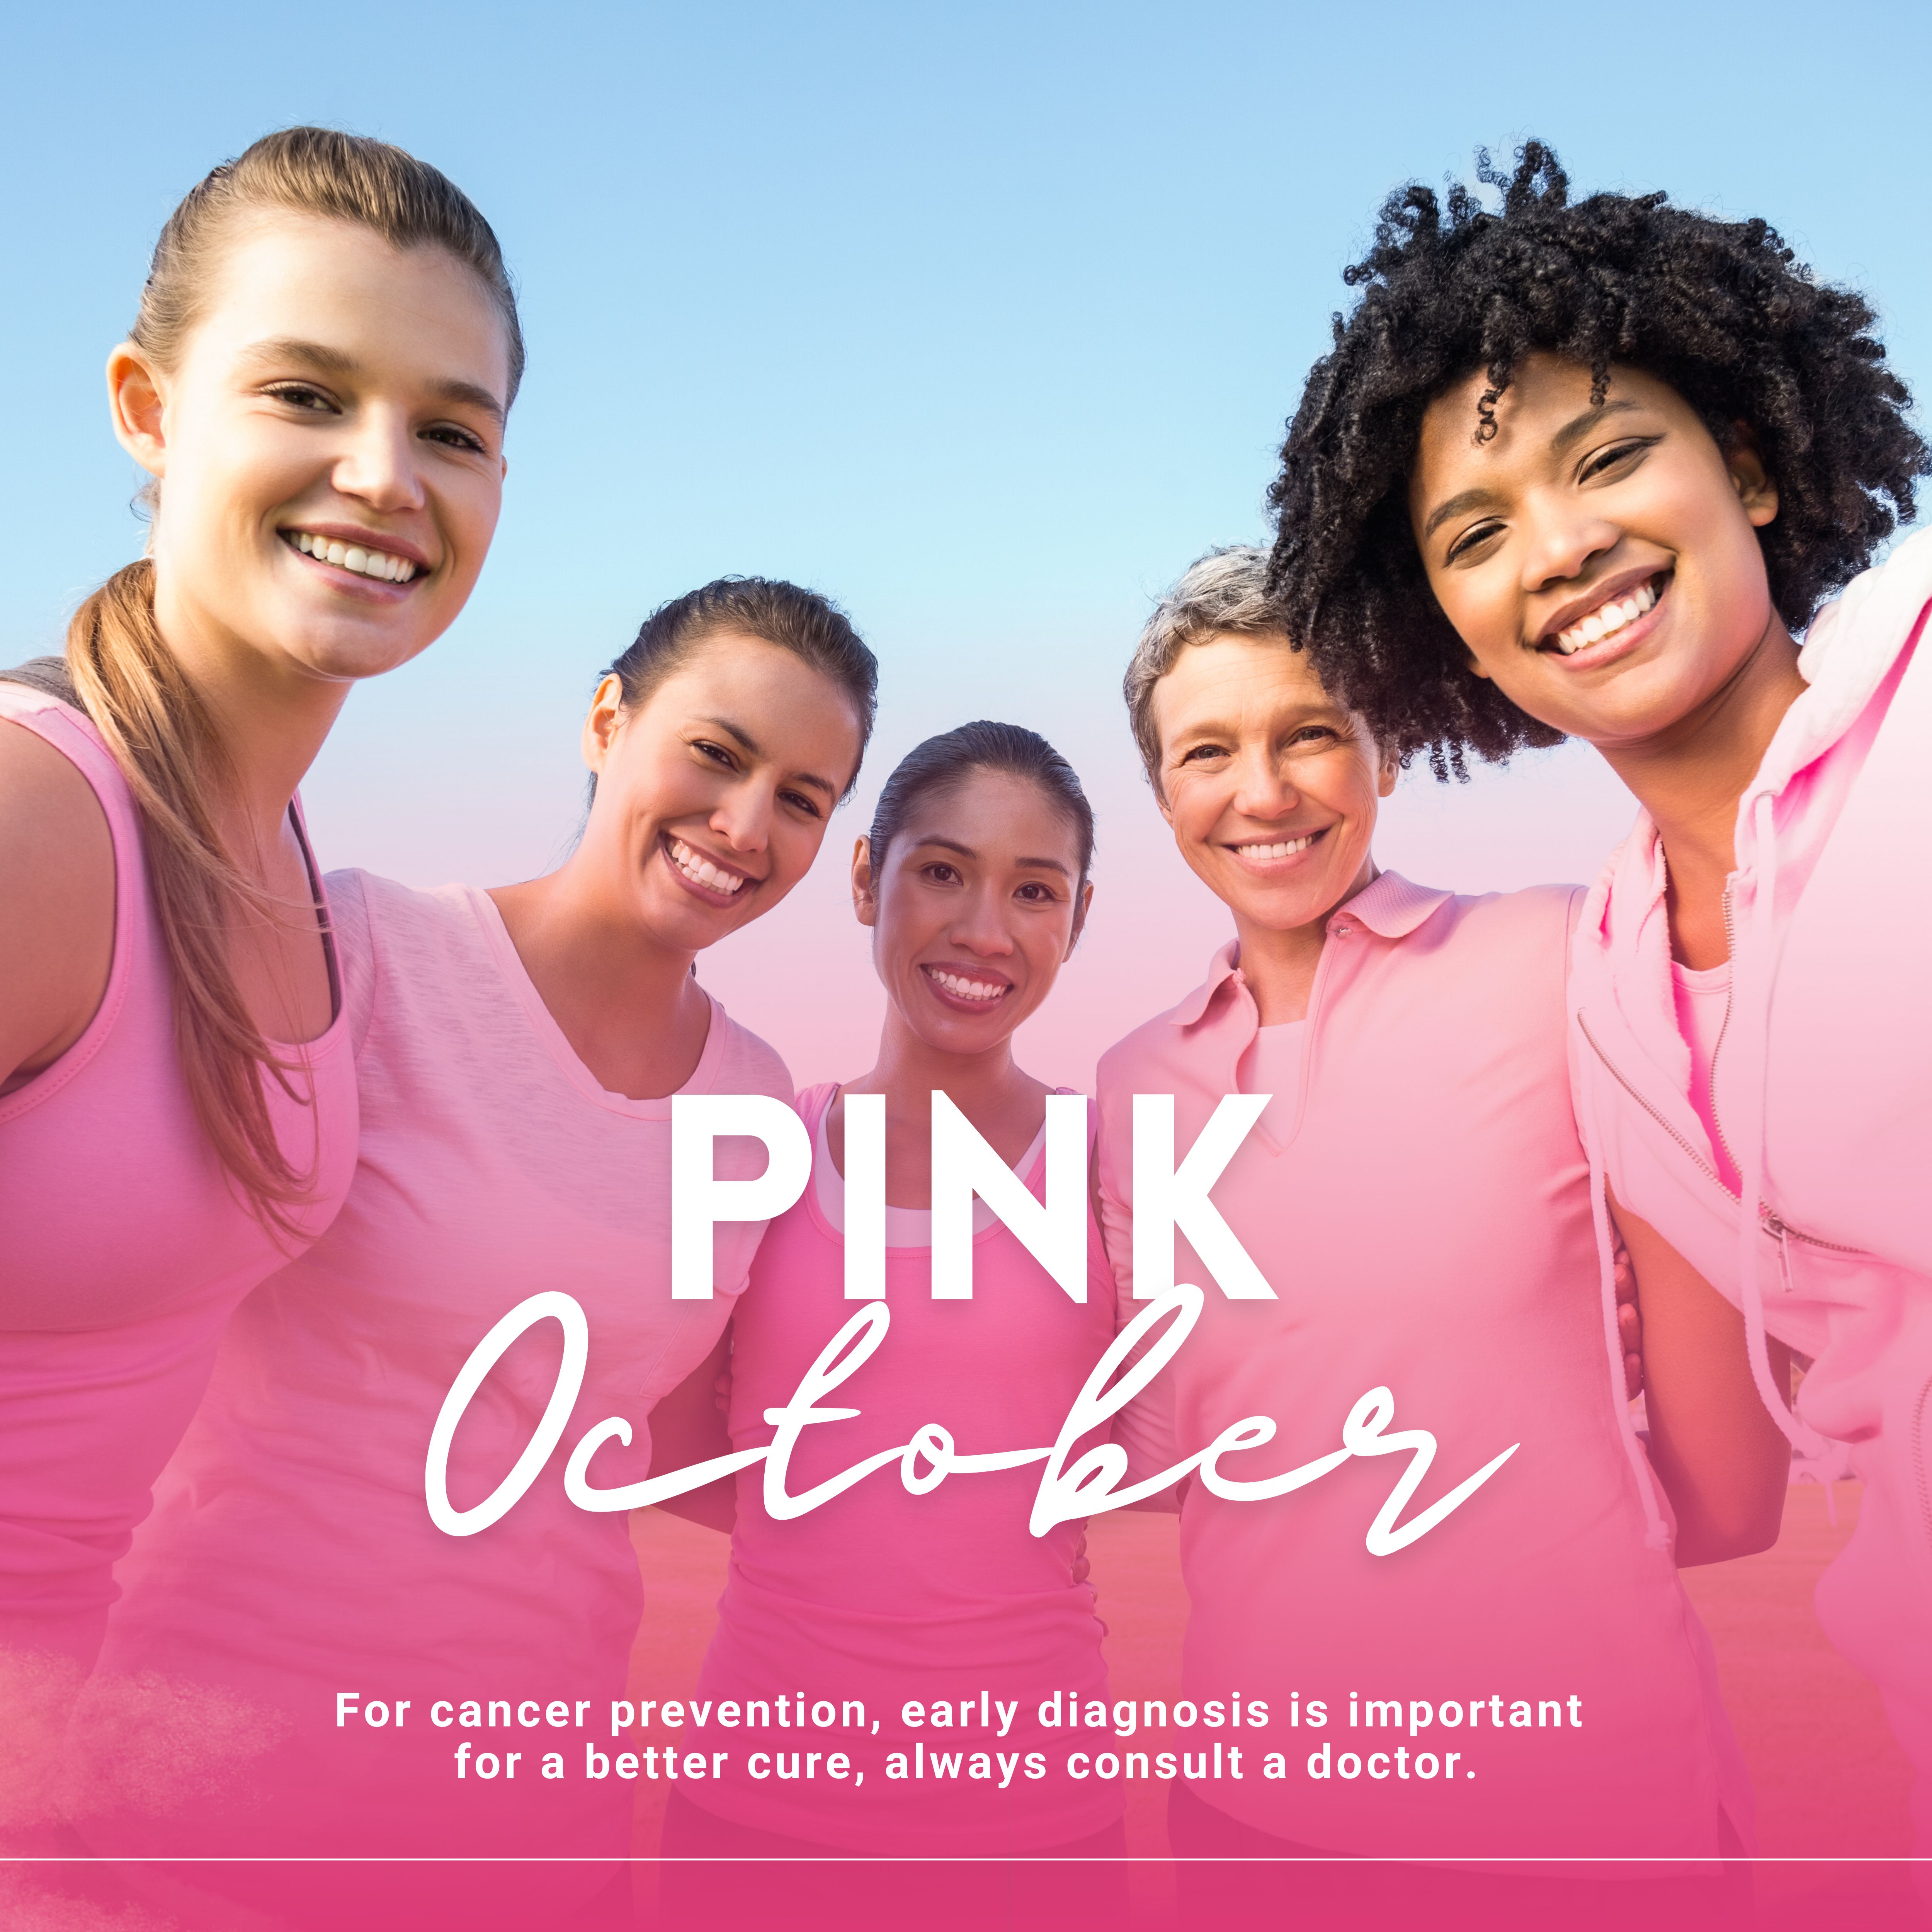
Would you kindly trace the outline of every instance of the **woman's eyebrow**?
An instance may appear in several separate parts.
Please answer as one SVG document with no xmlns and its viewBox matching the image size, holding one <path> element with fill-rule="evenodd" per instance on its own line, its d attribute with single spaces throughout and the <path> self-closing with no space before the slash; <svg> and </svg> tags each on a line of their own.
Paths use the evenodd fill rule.
<svg viewBox="0 0 1932 1932">
<path fill-rule="evenodd" d="M 1501 500 L 1494 493 L 1486 488 L 1478 488 L 1460 492 L 1437 506 L 1426 520 L 1421 536 L 1425 542 L 1444 521 L 1471 510 L 1496 504 Z"/>
<path fill-rule="evenodd" d="M 1552 455 L 1560 455 L 1606 417 L 1616 414 L 1640 410 L 1643 406 L 1636 400 L 1624 398 L 1592 406 L 1553 434 L 1548 447 Z M 1421 536 L 1425 542 L 1447 520 L 1469 511 L 1499 503 L 1501 500 L 1492 491 L 1479 488 L 1461 492 L 1436 507 L 1424 523 Z"/>
<path fill-rule="evenodd" d="M 500 424 L 506 421 L 506 411 L 502 404 L 484 387 L 459 378 L 442 379 L 431 385 L 432 392 L 441 400 L 456 404 L 466 404 L 479 409 L 492 416 Z"/>
<path fill-rule="evenodd" d="M 1239 724 L 1223 720 L 1188 720 L 1183 721 L 1165 736 L 1162 746 L 1163 754 L 1192 743 L 1238 738 L 1241 732 Z"/>
<path fill-rule="evenodd" d="M 749 755 L 758 758 L 766 755 L 761 746 L 744 728 L 725 718 L 713 716 L 699 718 L 698 722 L 714 727 L 730 737 Z M 835 799 L 841 789 L 826 778 L 810 772 L 801 772 L 790 774 L 786 782 L 809 787 Z"/>
<path fill-rule="evenodd" d="M 1549 447 L 1552 454 L 1560 454 L 1589 431 L 1598 422 L 1610 416 L 1640 410 L 1642 405 L 1632 399 L 1626 398 L 1595 405 L 1574 418 L 1552 435 Z"/>
<path fill-rule="evenodd" d="M 251 360 L 262 363 L 285 361 L 300 362 L 322 372 L 350 377 L 360 373 L 360 365 L 346 352 L 300 338 L 284 337 L 266 339 L 250 345 L 245 352 Z"/>
</svg>

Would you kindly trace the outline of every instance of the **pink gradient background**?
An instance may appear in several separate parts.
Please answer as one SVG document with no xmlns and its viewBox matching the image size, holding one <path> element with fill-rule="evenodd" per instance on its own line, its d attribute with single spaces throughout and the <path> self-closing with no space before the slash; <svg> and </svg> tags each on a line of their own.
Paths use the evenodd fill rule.
<svg viewBox="0 0 1932 1932">
<path fill-rule="evenodd" d="M 485 208 L 521 280 L 533 359 L 512 431 L 505 523 L 472 608 L 424 660 L 356 697 L 305 789 L 320 857 L 422 884 L 527 877 L 566 848 L 583 784 L 573 746 L 593 679 L 653 603 L 726 570 L 789 574 L 844 599 L 884 664 L 882 728 L 859 794 L 793 901 L 704 962 L 706 982 L 807 1082 L 854 1073 L 871 1058 L 880 1000 L 845 896 L 844 860 L 885 772 L 920 736 L 977 715 L 1015 719 L 1052 737 L 1085 777 L 1100 815 L 1099 898 L 1086 943 L 1022 1046 L 1034 1072 L 1082 1087 L 1102 1047 L 1196 983 L 1227 921 L 1175 856 L 1134 764 L 1117 678 L 1152 596 L 1210 543 L 1258 539 L 1271 448 L 1382 194 L 1400 179 L 1466 172 L 1473 142 L 1550 138 L 1583 187 L 1654 188 L 1734 218 L 1768 214 L 1822 274 L 1875 290 L 1894 362 L 1920 391 L 1932 363 L 1922 136 L 1932 10 L 1886 0 L 1728 10 L 1648 0 L 1474 36 L 1439 8 L 1100 7 L 630 8 L 412 0 L 365 34 L 250 31 L 214 0 L 182 0 L 161 22 L 98 4 L 16 11 L 5 27 L 9 240 L 20 298 L 1 308 L 15 458 L 0 474 L 10 557 L 0 602 L 7 662 L 52 647 L 81 592 L 139 550 L 132 470 L 106 431 L 99 365 L 126 325 L 155 230 L 184 188 L 268 127 L 316 119 L 396 139 L 446 167 Z M 1835 1528 L 1815 1486 L 1795 1488 L 1776 1550 L 1690 1576 L 1757 1787 L 1765 1851 L 1795 1861 L 1896 1858 L 1907 1841 L 1904 1767 L 1870 1687 L 1822 1642 L 1810 1592 L 1856 1515 L 1856 1486 L 1839 1484 Z M 1414 773 L 1387 808 L 1378 856 L 1418 881 L 1470 891 L 1589 877 L 1630 811 L 1590 755 L 1569 748 L 1446 790 Z M 1185 1605 L 1167 1523 L 1114 1517 L 1092 1539 L 1118 1695 L 1174 1696 Z M 689 1690 L 722 1577 L 722 1540 L 652 1511 L 635 1523 L 649 1600 L 632 1677 L 658 1697 Z M 1763 1924 L 1877 1931 L 1906 1922 L 1897 1867 L 1796 1862 L 1760 1868 Z M 106 1902 L 27 1903 L 32 1868 L 0 1868 L 0 1923 L 10 1932 L 205 1932 L 190 1916 Z M 1157 1791 L 1142 1790 L 1129 1808 L 1135 1911 L 1151 1923 L 1173 1900 Z M 640 1790 L 635 1850 L 655 1851 L 662 1793 Z M 352 1922 L 421 1932 L 422 1917 L 384 1906 Z M 893 1923 L 853 1898 L 831 1922 L 848 1929 Z M 936 1872 L 925 1888 L 928 1923 L 956 1888 Z"/>
</svg>

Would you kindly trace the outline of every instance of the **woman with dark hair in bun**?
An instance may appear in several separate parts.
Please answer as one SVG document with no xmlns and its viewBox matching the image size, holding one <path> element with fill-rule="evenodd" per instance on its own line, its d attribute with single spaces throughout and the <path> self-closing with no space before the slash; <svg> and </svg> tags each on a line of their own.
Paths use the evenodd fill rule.
<svg viewBox="0 0 1932 1932">
<path fill-rule="evenodd" d="M 656 1400 L 706 1356 L 745 1279 L 759 1226 L 733 1222 L 716 1236 L 713 1299 L 676 1299 L 670 1289 L 672 1096 L 791 1094 L 778 1056 L 729 1018 L 694 977 L 698 954 L 777 905 L 805 874 L 856 775 L 873 718 L 877 666 L 844 616 L 819 596 L 783 582 L 732 579 L 665 604 L 599 682 L 582 734 L 595 791 L 580 844 L 556 871 L 508 887 L 418 891 L 355 872 L 332 875 L 362 1110 L 361 1154 L 346 1199 L 328 1234 L 251 1296 L 233 1319 L 206 1399 L 136 1541 L 100 1663 L 104 1756 L 93 1782 L 124 1802 L 88 1827 L 98 1849 L 124 1858 L 206 1856 L 200 1881 L 227 1896 L 182 1912 L 195 1925 L 228 1924 L 234 1904 L 269 1906 L 292 1924 L 528 1928 L 628 1918 L 631 1784 L 586 1778 L 586 1715 L 620 1700 L 643 1601 L 625 1517 L 570 1502 L 558 1450 L 524 1495 L 480 1533 L 446 1534 L 425 1508 L 424 1459 L 458 1374 L 499 1319 L 542 1290 L 566 1291 L 587 1320 L 588 1352 L 564 1441 L 613 1414 L 644 1424 Z M 492 1496 L 541 1429 L 564 1356 L 557 1324 L 543 1321 L 510 1346 L 466 1407 L 448 1458 L 446 1493 L 464 1510 Z M 214 1728 L 161 1750 L 168 1789 L 143 1794 L 122 1778 L 114 1700 L 156 1682 Z M 716 1156 L 724 1178 L 758 1172 L 756 1150 L 732 1140 Z"/>
<path fill-rule="evenodd" d="M 730 1576 L 698 1696 L 755 1708 L 789 1696 L 862 1701 L 864 1730 L 742 1730 L 724 1777 L 674 1788 L 664 1852 L 663 1887 L 681 1923 L 724 1925 L 833 1922 L 1024 1924 L 1106 1922 L 1125 1898 L 1120 1866 L 1081 1864 L 1071 1884 L 1042 1859 L 1120 1858 L 1125 1852 L 1118 1778 L 1068 1775 L 1066 1732 L 1042 1729 L 1042 1700 L 1106 1696 L 1101 1636 L 1077 1522 L 1028 1533 L 1036 1468 L 958 1474 L 918 1496 L 882 1471 L 792 1522 L 768 1515 L 757 1468 L 738 1478 Z M 742 1450 L 772 1439 L 765 1411 L 789 1400 L 809 1366 L 851 1316 L 846 1246 L 878 1238 L 850 1175 L 883 1156 L 884 1340 L 832 1398 L 857 1416 L 806 1436 L 792 1456 L 788 1488 L 794 1495 L 938 1420 L 967 1454 L 1050 1444 L 1114 1329 L 1112 1280 L 1090 1207 L 1080 1300 L 980 1201 L 973 1202 L 970 1298 L 950 1298 L 934 1263 L 934 1107 L 942 1094 L 1033 1195 L 1043 1196 L 1054 1090 L 1016 1064 L 1012 1036 L 1044 1002 L 1078 940 L 1092 896 L 1093 814 L 1074 772 L 1042 738 L 1018 727 L 981 721 L 925 741 L 892 773 L 853 861 L 853 898 L 888 1000 L 878 1060 L 858 1079 L 808 1089 L 796 1102 L 814 1142 L 814 1172 L 803 1199 L 770 1226 L 733 1322 L 729 1446 Z M 846 1751 L 862 1736 L 864 1776 L 786 1776 L 802 1746 Z M 911 1856 L 966 1858 L 937 1894 L 925 1867 L 876 1861 Z M 693 1441 L 679 1462 L 724 1450 Z"/>
</svg>

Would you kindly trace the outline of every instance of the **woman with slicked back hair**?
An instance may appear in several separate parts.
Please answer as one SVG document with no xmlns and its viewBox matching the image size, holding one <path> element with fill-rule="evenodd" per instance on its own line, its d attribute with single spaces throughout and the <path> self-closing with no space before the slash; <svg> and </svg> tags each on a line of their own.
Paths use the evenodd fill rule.
<svg viewBox="0 0 1932 1932">
<path fill-rule="evenodd" d="M 925 740 L 895 768 L 853 856 L 852 894 L 888 1004 L 874 1066 L 853 1081 L 812 1088 L 796 1102 L 814 1148 L 806 1195 L 770 1226 L 733 1319 L 729 1417 L 718 1416 L 711 1386 L 723 1352 L 676 1393 L 654 1433 L 654 1469 L 682 1466 L 772 1440 L 769 1418 L 853 1312 L 847 1238 L 878 1259 L 870 1294 L 886 1302 L 891 1333 L 845 1386 L 857 1413 L 839 1439 L 796 1444 L 789 1482 L 800 1492 L 932 1421 L 935 1389 L 964 1453 L 1052 1441 L 1113 1334 L 1112 1282 L 1096 1222 L 1055 1276 L 982 1201 L 944 1198 L 952 1162 L 936 1142 L 933 1110 L 943 1095 L 1010 1172 L 1011 1189 L 1040 1197 L 1090 1130 L 1088 1103 L 1029 1076 L 1014 1060 L 1012 1035 L 1044 1004 L 1082 932 L 1093 891 L 1094 814 L 1072 767 L 1034 731 L 982 719 Z M 749 1472 L 686 1499 L 680 1513 L 733 1532 L 730 1572 L 698 1696 L 744 1708 L 741 1749 L 704 1787 L 677 1786 L 665 1816 L 661 1904 L 668 1924 L 731 1931 L 782 1923 L 1054 1927 L 1124 1922 L 1123 1787 L 1118 1775 L 1076 1775 L 1037 1714 L 1048 1697 L 1105 1700 L 1107 1674 L 1078 1522 L 1030 1534 L 1030 1471 L 967 1476 L 916 1497 L 892 1478 L 862 1484 L 800 1521 L 775 1517 Z M 772 1690 L 814 1684 L 874 1716 L 866 1778 L 789 1778 L 796 1732 L 771 1727 Z M 908 1713 L 968 1694 L 998 1706 L 998 1734 L 912 1732 Z M 931 1766 L 955 1743 L 1001 1756 L 944 1788 L 903 1777 L 921 1742 Z M 971 1226 L 970 1297 L 938 1280 L 948 1212 Z M 919 1857 L 958 1858 L 940 1900 Z M 758 1776 L 760 1746 L 779 1776 Z M 879 1193 L 854 1184 L 869 1168 Z"/>
<path fill-rule="evenodd" d="M 354 1163 L 358 1109 L 331 916 L 295 794 L 354 682 L 406 662 L 448 628 L 475 584 L 500 506 L 502 430 L 524 359 L 512 290 L 494 233 L 460 190 L 434 168 L 379 141 L 302 128 L 268 136 L 194 187 L 163 230 L 133 328 L 106 367 L 115 434 L 148 476 L 147 549 L 81 604 L 64 653 L 0 676 L 0 1396 L 8 1419 L 0 1480 L 0 1670 L 51 1713 L 93 1658 L 116 1588 L 110 1574 L 201 1394 L 225 1320 L 254 1286 L 314 1242 L 339 1208 Z"/>
</svg>

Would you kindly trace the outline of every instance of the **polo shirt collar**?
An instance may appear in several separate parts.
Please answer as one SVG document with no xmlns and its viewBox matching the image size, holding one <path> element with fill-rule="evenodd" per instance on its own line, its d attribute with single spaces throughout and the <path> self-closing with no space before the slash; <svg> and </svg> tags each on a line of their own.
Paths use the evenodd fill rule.
<svg viewBox="0 0 1932 1932">
<path fill-rule="evenodd" d="M 1399 940 L 1414 932 L 1454 896 L 1450 892 L 1417 886 L 1394 872 L 1384 871 L 1364 890 L 1331 912 L 1328 924 L 1331 931 L 1337 920 L 1355 922 L 1386 940 Z M 1239 974 L 1238 940 L 1232 940 L 1215 952 L 1205 982 L 1172 1011 L 1168 1017 L 1174 1025 L 1185 1028 L 1196 1024 L 1205 1016 L 1222 987 Z"/>
</svg>

